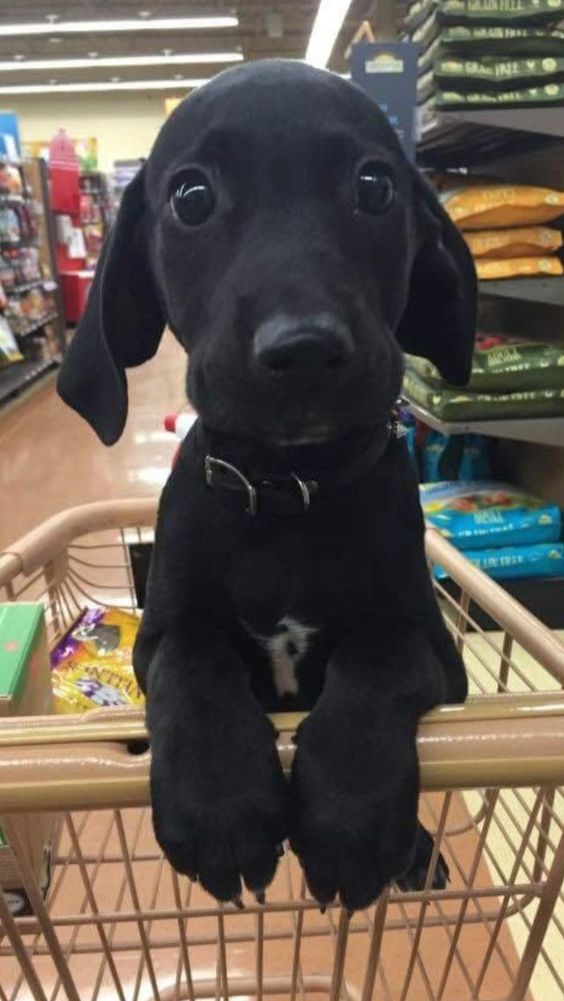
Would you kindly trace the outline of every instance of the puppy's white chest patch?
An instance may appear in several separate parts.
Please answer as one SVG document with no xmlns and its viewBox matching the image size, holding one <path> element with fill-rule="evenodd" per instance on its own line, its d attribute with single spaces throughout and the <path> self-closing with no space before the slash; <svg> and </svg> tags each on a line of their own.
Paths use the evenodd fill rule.
<svg viewBox="0 0 564 1001">
<path fill-rule="evenodd" d="M 266 637 L 252 633 L 254 637 L 265 649 L 270 657 L 273 673 L 274 684 L 278 695 L 293 694 L 298 693 L 298 682 L 296 674 L 297 665 L 307 651 L 311 637 L 318 631 L 314 628 L 304 624 L 286 615 L 280 620 L 274 634 Z"/>
</svg>

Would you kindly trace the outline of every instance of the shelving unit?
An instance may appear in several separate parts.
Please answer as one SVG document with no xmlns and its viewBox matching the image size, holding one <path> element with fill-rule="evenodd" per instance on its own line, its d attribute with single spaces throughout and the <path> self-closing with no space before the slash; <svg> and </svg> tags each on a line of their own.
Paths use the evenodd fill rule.
<svg viewBox="0 0 564 1001">
<path fill-rule="evenodd" d="M 0 369 L 0 405 L 4 404 L 26 391 L 32 386 L 43 380 L 46 376 L 55 371 L 59 364 L 59 359 L 52 358 L 45 360 L 24 360 Z"/>
<path fill-rule="evenodd" d="M 524 301 L 564 308 L 564 276 L 547 278 L 536 277 L 481 281 L 479 284 L 480 294 L 486 296 Z"/>
<path fill-rule="evenodd" d="M 556 446 L 564 444 L 564 417 L 550 417 L 540 418 L 447 422 L 443 421 L 419 404 L 409 400 L 409 407 L 414 416 L 429 426 L 445 435 L 475 433 L 501 439 Z"/>
<path fill-rule="evenodd" d="M 50 212 L 46 165 L 43 160 L 32 160 L 10 165 L 20 174 L 21 194 L 16 191 L 0 191 L 0 205 L 22 207 L 28 218 L 27 229 L 21 228 L 20 239 L 2 242 L 4 287 L 7 304 L 4 311 L 4 319 L 11 329 L 24 360 L 13 360 L 0 368 L 0 406 L 38 383 L 57 367 L 65 351 L 65 338 L 59 278 L 56 261 L 52 216 Z M 30 247 L 38 248 L 31 259 L 25 250 Z M 39 296 L 35 290 L 42 290 L 46 295 Z M 16 186 L 12 178 L 11 186 Z"/>
</svg>

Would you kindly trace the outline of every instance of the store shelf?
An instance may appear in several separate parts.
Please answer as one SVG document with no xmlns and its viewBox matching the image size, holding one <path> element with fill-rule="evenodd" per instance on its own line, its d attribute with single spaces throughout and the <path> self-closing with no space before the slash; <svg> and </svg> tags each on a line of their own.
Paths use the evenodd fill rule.
<svg viewBox="0 0 564 1001">
<path fill-rule="evenodd" d="M 425 142 L 430 141 L 439 134 L 450 131 L 453 126 L 475 126 L 510 130 L 514 132 L 525 132 L 564 139 L 564 115 L 561 107 L 544 107 L 524 108 L 494 108 L 486 109 L 472 108 L 460 110 L 451 110 L 437 111 L 422 127 L 422 138 Z"/>
<path fill-rule="evenodd" d="M 36 319 L 29 325 L 21 331 L 14 331 L 15 335 L 19 337 L 24 337 L 40 329 L 47 324 L 54 321 L 57 317 L 56 311 L 51 313 L 45 314 L 41 317 Z"/>
<path fill-rule="evenodd" d="M 0 370 L 0 404 L 5 403 L 39 381 L 58 366 L 58 362 L 52 359 L 45 361 L 29 360 L 13 363 Z"/>
<path fill-rule="evenodd" d="M 533 277 L 525 278 L 481 281 L 479 285 L 480 295 L 512 299 L 560 307 L 564 307 L 564 277 Z"/>
<path fill-rule="evenodd" d="M 39 278 L 28 282 L 19 284 L 10 289 L 5 289 L 6 295 L 23 294 L 35 288 L 41 287 L 48 292 L 55 291 L 58 284 L 50 279 Z"/>
<path fill-rule="evenodd" d="M 472 421 L 444 422 L 425 408 L 407 398 L 408 406 L 415 417 L 434 429 L 446 435 L 472 433 L 539 444 L 551 445 L 564 447 L 564 417 L 557 417 Z"/>
<path fill-rule="evenodd" d="M 421 165 L 445 167 L 477 164 L 488 161 L 522 155 L 540 148 L 546 149 L 552 145 L 560 146 L 564 139 L 564 115 L 561 108 L 514 108 L 470 109 L 446 111 L 430 111 L 423 106 L 419 112 L 418 160 Z"/>
</svg>

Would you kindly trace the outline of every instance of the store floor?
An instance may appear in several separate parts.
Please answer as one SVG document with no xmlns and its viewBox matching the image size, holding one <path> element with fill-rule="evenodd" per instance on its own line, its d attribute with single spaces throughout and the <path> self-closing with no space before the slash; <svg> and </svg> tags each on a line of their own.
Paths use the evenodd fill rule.
<svg viewBox="0 0 564 1001">
<path fill-rule="evenodd" d="M 126 429 L 120 442 L 110 449 L 102 445 L 84 421 L 62 403 L 56 392 L 54 381 L 15 405 L 6 413 L 0 412 L 0 550 L 48 517 L 67 507 L 81 503 L 113 497 L 149 495 L 159 491 L 166 479 L 176 446 L 175 439 L 161 427 L 164 416 L 179 409 L 184 403 L 185 355 L 170 333 L 166 334 L 156 357 L 149 363 L 129 373 L 130 410 Z"/>
</svg>

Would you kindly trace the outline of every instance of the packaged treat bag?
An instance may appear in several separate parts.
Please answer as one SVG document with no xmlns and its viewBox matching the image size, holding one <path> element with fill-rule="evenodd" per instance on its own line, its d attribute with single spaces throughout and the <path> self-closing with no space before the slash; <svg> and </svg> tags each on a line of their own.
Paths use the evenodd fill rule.
<svg viewBox="0 0 564 1001">
<path fill-rule="evenodd" d="M 53 707 L 49 662 L 43 606 L 37 603 L 14 603 L 0 606 L 0 716 L 30 716 L 51 714 Z M 39 886 L 45 893 L 49 881 L 50 853 L 57 826 L 57 818 L 49 814 L 14 814 L 13 824 Z M 30 902 L 23 884 L 16 857 L 9 843 L 7 835 L 0 825 L 0 884 L 12 912 L 16 915 L 32 914 Z"/>
<path fill-rule="evenodd" d="M 529 546 L 533 544 L 558 542 L 562 535 L 562 517 L 558 506 L 548 504 L 511 485 L 497 482 L 459 482 L 420 484 L 420 496 L 423 513 L 428 524 L 435 528 L 458 548 L 465 551 L 504 546 Z"/>
<path fill-rule="evenodd" d="M 135 706 L 142 705 L 144 700 L 135 678 L 132 663 L 132 651 L 139 624 L 137 617 L 120 609 L 112 608 L 94 608 L 85 610 L 69 632 L 51 652 L 52 679 L 55 709 L 57 713 L 79 713 L 93 708 L 131 705 Z"/>
<path fill-rule="evenodd" d="M 471 186 L 444 192 L 441 196 L 441 201 L 450 218 L 463 230 L 481 230 L 491 228 L 501 228 L 536 225 L 554 220 L 564 213 L 564 193 L 546 188 L 524 185 L 492 184 Z"/>
<path fill-rule="evenodd" d="M 556 257 L 535 257 L 525 257 L 498 259 L 479 259 L 475 261 L 477 277 L 481 280 L 496 280 L 512 278 L 540 276 L 549 276 L 556 277 L 564 275 L 564 271 L 561 261 Z"/>
<path fill-rule="evenodd" d="M 474 258 L 492 258 L 497 260 L 507 258 L 518 258 L 536 256 L 543 256 L 554 253 L 560 249 L 563 243 L 562 234 L 559 230 L 547 227 L 538 226 L 468 232 L 464 232 L 464 238 Z"/>
</svg>

